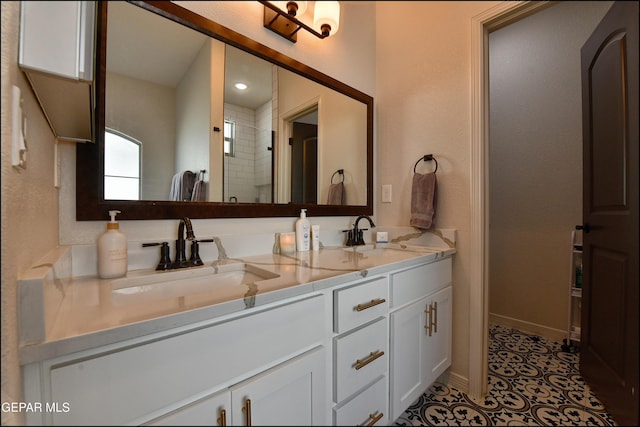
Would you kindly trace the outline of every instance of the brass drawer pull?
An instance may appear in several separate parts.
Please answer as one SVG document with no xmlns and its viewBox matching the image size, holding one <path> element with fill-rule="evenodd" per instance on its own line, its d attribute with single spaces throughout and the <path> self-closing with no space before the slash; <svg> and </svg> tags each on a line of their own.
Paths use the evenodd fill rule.
<svg viewBox="0 0 640 427">
<path fill-rule="evenodd" d="M 373 300 L 369 302 L 364 304 L 358 304 L 356 307 L 356 311 L 358 311 L 359 312 L 372 307 L 383 303 L 387 300 L 383 298 L 379 299 L 381 298 Z"/>
<path fill-rule="evenodd" d="M 369 419 L 372 420 L 365 425 L 367 426 L 372 426 L 383 417 L 383 413 L 381 412 L 377 414 L 379 415 L 369 414 Z"/>
<path fill-rule="evenodd" d="M 371 352 L 369 356 L 366 359 L 362 360 L 356 360 L 355 369 L 358 370 L 370 363 L 372 362 L 383 355 L 384 355 L 384 351 L 377 351 L 375 352 Z"/>
<path fill-rule="evenodd" d="M 246 422 L 245 426 L 251 426 L 251 402 L 250 398 L 245 400 L 245 404 L 242 409 L 243 410 L 241 411 L 245 413 Z"/>
<path fill-rule="evenodd" d="M 217 419 L 218 425 L 222 426 L 226 426 L 226 410 L 222 409 L 220 411 L 220 415 Z"/>
</svg>

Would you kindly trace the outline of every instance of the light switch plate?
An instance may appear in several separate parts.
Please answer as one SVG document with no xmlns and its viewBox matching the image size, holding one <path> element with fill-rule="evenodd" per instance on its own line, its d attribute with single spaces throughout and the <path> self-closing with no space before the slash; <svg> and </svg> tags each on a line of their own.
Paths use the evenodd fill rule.
<svg viewBox="0 0 640 427">
<path fill-rule="evenodd" d="M 384 184 L 386 185 L 382 185 L 382 202 L 385 203 L 391 203 L 392 199 L 392 185 L 390 184 Z"/>
</svg>

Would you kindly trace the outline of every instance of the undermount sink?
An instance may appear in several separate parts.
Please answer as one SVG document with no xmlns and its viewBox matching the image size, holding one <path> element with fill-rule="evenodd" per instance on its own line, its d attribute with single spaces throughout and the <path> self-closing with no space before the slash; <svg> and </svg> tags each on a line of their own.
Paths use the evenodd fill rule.
<svg viewBox="0 0 640 427">
<path fill-rule="evenodd" d="M 358 246 L 349 246 L 344 248 L 345 252 L 355 253 L 370 254 L 372 255 L 377 254 L 382 254 L 390 248 L 384 247 L 379 247 L 372 245 L 360 245 Z"/>
<path fill-rule="evenodd" d="M 385 244 L 388 248 L 425 253 L 436 253 L 441 252 L 447 249 L 442 248 L 431 247 L 416 245 L 410 245 L 395 243 L 391 243 L 389 244 Z"/>
<path fill-rule="evenodd" d="M 353 246 L 345 247 L 343 251 L 367 254 L 383 254 L 386 252 L 395 250 L 402 251 L 410 251 L 424 253 L 437 253 L 442 251 L 445 249 L 413 245 L 409 245 L 394 243 L 381 243 L 383 244 Z"/>
<path fill-rule="evenodd" d="M 139 275 L 134 272 L 131 276 L 111 281 L 112 299 L 114 303 L 128 303 L 137 297 L 148 299 L 166 299 L 221 290 L 244 285 L 250 285 L 258 281 L 280 277 L 279 275 L 242 262 L 214 266 L 193 267 L 179 270 L 146 272 Z"/>
</svg>

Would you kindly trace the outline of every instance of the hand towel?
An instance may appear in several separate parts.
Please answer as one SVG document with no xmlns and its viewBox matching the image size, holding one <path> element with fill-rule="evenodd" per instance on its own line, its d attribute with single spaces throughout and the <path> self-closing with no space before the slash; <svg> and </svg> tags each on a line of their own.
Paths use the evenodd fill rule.
<svg viewBox="0 0 640 427">
<path fill-rule="evenodd" d="M 411 199 L 411 212 L 410 225 L 419 229 L 427 230 L 432 227 L 436 209 L 437 195 L 437 182 L 435 172 L 424 174 L 414 173 L 412 186 Z"/>
<path fill-rule="evenodd" d="M 206 190 L 206 185 L 205 181 L 201 180 L 199 180 L 194 184 L 192 196 L 191 197 L 191 201 L 206 201 L 206 195 L 205 188 Z"/>
<path fill-rule="evenodd" d="M 169 196 L 169 200 L 172 201 L 180 201 L 181 199 L 182 177 L 182 173 L 176 173 L 173 177 Z"/>
<path fill-rule="evenodd" d="M 343 182 L 338 182 L 330 185 L 328 192 L 327 205 L 343 205 L 345 201 L 345 197 L 344 184 Z"/>
<path fill-rule="evenodd" d="M 175 174 L 172 179 L 172 184 L 169 197 L 169 200 L 174 201 L 191 201 L 193 189 L 195 184 L 195 180 L 196 174 L 188 170 Z"/>
<path fill-rule="evenodd" d="M 182 201 L 192 201 L 192 195 L 196 179 L 196 174 L 189 170 L 185 170 L 182 174 L 181 198 L 179 199 Z"/>
</svg>

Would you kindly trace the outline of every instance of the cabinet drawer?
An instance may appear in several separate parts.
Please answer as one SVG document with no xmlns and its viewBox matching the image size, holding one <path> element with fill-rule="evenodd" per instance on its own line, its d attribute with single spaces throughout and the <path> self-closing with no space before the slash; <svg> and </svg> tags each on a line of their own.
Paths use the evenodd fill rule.
<svg viewBox="0 0 640 427">
<path fill-rule="evenodd" d="M 120 425 L 133 422 L 141 417 L 240 377 L 246 373 L 285 358 L 304 348 L 320 342 L 325 338 L 325 298 L 320 295 L 189 332 L 146 344 L 51 368 L 51 399 L 55 402 L 69 402 L 70 412 L 53 414 L 53 424 L 69 425 L 73 424 L 88 425 L 98 420 L 109 425 Z"/>
<path fill-rule="evenodd" d="M 334 409 L 334 425 L 338 426 L 357 425 L 376 425 L 381 426 L 388 425 L 388 412 L 387 405 L 388 385 L 387 376 L 383 376 L 368 388 L 351 400 L 335 408 Z"/>
<path fill-rule="evenodd" d="M 386 318 L 382 318 L 374 323 L 341 337 L 335 338 L 334 349 L 335 353 L 334 364 L 335 362 L 334 402 L 340 402 L 373 381 L 379 376 L 387 372 L 388 360 L 388 327 Z"/>
<path fill-rule="evenodd" d="M 388 310 L 388 280 L 385 276 L 369 281 L 354 286 L 334 291 L 335 308 L 334 319 L 334 330 L 338 333 L 342 333 L 386 314 Z"/>
<path fill-rule="evenodd" d="M 208 397 L 153 421 L 144 425 L 157 426 L 173 426 L 224 425 L 230 424 L 231 393 L 227 389 Z"/>
<path fill-rule="evenodd" d="M 451 258 L 446 258 L 438 261 L 399 272 L 395 273 L 391 275 L 391 307 L 397 307 L 426 296 L 435 291 L 442 288 L 451 283 L 452 271 L 452 262 Z"/>
</svg>

